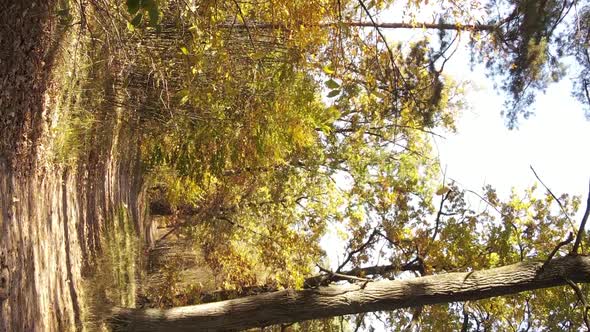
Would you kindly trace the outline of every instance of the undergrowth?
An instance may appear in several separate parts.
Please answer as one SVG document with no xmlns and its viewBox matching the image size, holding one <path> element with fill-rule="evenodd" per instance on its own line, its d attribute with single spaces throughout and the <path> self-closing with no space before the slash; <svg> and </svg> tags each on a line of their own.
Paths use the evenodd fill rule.
<svg viewBox="0 0 590 332">
<path fill-rule="evenodd" d="M 131 308 L 136 306 L 136 294 L 139 274 L 138 269 L 138 259 L 141 245 L 134 228 L 128 209 L 122 205 L 112 220 L 106 222 L 104 231 L 101 240 L 101 251 L 94 265 L 92 276 L 84 281 L 84 299 L 83 322 L 87 331 L 107 331 L 106 320 L 110 316 L 110 312 L 113 306 Z"/>
<path fill-rule="evenodd" d="M 56 14 L 59 18 L 60 29 L 64 30 L 65 35 L 62 41 L 60 50 L 51 78 L 53 87 L 49 106 L 51 110 L 51 118 L 49 122 L 48 148 L 45 154 L 50 162 L 69 166 L 73 166 L 89 144 L 88 134 L 95 124 L 96 118 L 93 114 L 92 107 L 87 103 L 96 96 L 91 96 L 93 90 L 92 81 L 88 79 L 89 69 L 94 61 L 88 54 L 88 38 L 85 34 L 84 30 L 70 24 L 74 20 L 80 20 L 80 12 L 71 9 L 69 1 L 61 0 Z"/>
</svg>

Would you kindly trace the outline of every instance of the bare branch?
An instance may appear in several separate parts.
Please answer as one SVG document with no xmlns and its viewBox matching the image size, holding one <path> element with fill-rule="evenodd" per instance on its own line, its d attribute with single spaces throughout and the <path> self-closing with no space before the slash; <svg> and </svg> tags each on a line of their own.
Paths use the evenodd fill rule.
<svg viewBox="0 0 590 332">
<path fill-rule="evenodd" d="M 580 227 L 578 231 L 574 245 L 571 253 L 575 255 L 578 254 L 578 249 L 580 245 L 584 232 L 585 227 L 588 217 L 590 213 L 590 184 L 589 186 L 589 190 L 586 209 L 582 219 Z"/>
<path fill-rule="evenodd" d="M 372 243 L 373 239 L 378 232 L 376 228 L 371 234 L 365 243 L 355 250 L 351 251 L 348 255 L 346 259 L 340 264 L 336 271 L 336 272 L 340 272 L 343 267 L 351 260 L 353 256 L 362 251 L 368 246 Z"/>
<path fill-rule="evenodd" d="M 380 28 L 363 1 L 364 0 L 358 0 L 358 1 L 362 8 L 369 18 L 373 26 L 383 41 L 384 45 L 387 50 L 391 63 L 391 65 L 394 71 L 394 76 L 393 74 L 395 80 L 392 88 L 397 88 L 398 80 L 402 80 L 401 81 L 406 88 L 408 85 L 401 71 L 396 63 L 394 54 Z M 414 101 L 418 105 L 419 104 L 416 99 L 413 92 L 412 93 L 411 88 L 408 92 L 410 96 Z M 396 89 L 396 98 L 397 100 L 397 91 Z M 397 122 L 397 116 L 396 118 L 396 124 Z"/>
<path fill-rule="evenodd" d="M 506 218 L 508 217 L 493 204 L 476 192 L 472 190 L 468 189 L 463 189 L 467 192 L 471 193 L 475 195 L 481 200 L 489 206 L 491 207 L 503 217 Z M 508 222 L 516 231 L 517 229 L 516 225 L 508 220 Z"/>
<path fill-rule="evenodd" d="M 362 313 L 364 314 L 357 315 L 355 322 L 356 326 L 354 332 L 358 332 L 361 327 L 362 327 L 366 313 Z"/>
<path fill-rule="evenodd" d="M 552 251 L 549 255 L 542 267 L 541 269 L 545 268 L 545 267 L 552 259 L 561 247 L 568 244 L 572 242 L 574 238 L 572 232 L 570 232 L 566 240 L 559 242 L 558 244 Z"/>
<path fill-rule="evenodd" d="M 420 271 L 423 269 L 420 263 L 416 260 L 413 260 L 401 266 L 392 264 L 393 265 L 387 265 L 363 267 L 358 267 L 351 270 L 339 272 L 337 275 L 331 272 L 331 275 L 322 274 L 311 277 L 305 279 L 304 288 L 313 288 L 318 286 L 327 285 L 332 282 L 344 280 L 348 280 L 350 276 L 361 277 L 370 275 L 374 277 L 379 276 L 384 277 L 389 273 L 407 271 Z M 347 277 L 342 277 L 343 275 Z"/>
<path fill-rule="evenodd" d="M 545 188 L 553 198 L 558 204 L 560 207 L 562 211 L 570 223 L 572 226 L 573 224 L 565 208 L 557 197 L 553 193 L 544 183 L 540 178 L 532 166 L 533 165 L 530 165 L 530 169 L 531 169 L 535 176 L 538 180 Z"/>
<path fill-rule="evenodd" d="M 579 286 L 571 280 L 567 278 L 565 278 L 565 280 L 568 284 L 574 291 L 579 300 L 583 305 L 584 306 L 583 311 L 583 318 L 588 331 L 590 331 L 590 322 L 588 318 L 588 311 L 590 307 L 589 307 L 586 299 Z"/>
<path fill-rule="evenodd" d="M 247 23 L 242 10 L 239 4 L 236 0 L 233 0 L 233 1 L 237 8 L 238 12 L 239 15 L 244 23 L 244 26 L 246 30 L 249 40 L 254 50 L 255 49 L 256 49 L 250 30 L 250 29 Z"/>
<path fill-rule="evenodd" d="M 471 193 L 477 196 L 478 198 L 489 206 L 491 207 L 503 217 L 505 217 L 504 213 L 498 209 L 495 205 L 490 202 L 478 193 L 476 191 L 469 189 L 464 189 L 464 191 Z"/>
<path fill-rule="evenodd" d="M 436 237 L 438 234 L 440 226 L 440 219 L 443 214 L 442 210 L 445 202 L 448 198 L 451 192 L 451 190 L 450 190 L 446 193 L 445 193 L 441 200 L 438 212 L 435 221 L 435 228 L 433 234 L 431 238 L 431 243 L 435 241 Z M 444 187 L 444 183 L 443 181 L 443 185 Z"/>
<path fill-rule="evenodd" d="M 468 331 L 469 323 L 469 313 L 466 309 L 464 304 L 463 307 L 463 318 L 461 332 L 466 332 Z"/>
<path fill-rule="evenodd" d="M 321 286 L 327 286 L 332 282 L 348 280 L 367 282 L 373 280 L 360 277 L 370 275 L 375 277 L 380 276 L 382 277 L 391 272 L 412 271 L 417 271 L 421 269 L 419 263 L 412 261 L 401 266 L 393 265 L 373 266 L 361 268 L 356 268 L 351 270 L 338 273 L 334 273 L 326 269 L 318 266 L 318 268 L 328 274 L 322 274 L 311 277 L 305 279 L 303 286 L 304 289 L 312 289 Z M 255 295 L 277 291 L 278 289 L 276 285 L 255 285 L 242 287 L 238 290 L 218 290 L 201 294 L 199 302 L 204 303 L 214 302 L 247 296 Z"/>
</svg>

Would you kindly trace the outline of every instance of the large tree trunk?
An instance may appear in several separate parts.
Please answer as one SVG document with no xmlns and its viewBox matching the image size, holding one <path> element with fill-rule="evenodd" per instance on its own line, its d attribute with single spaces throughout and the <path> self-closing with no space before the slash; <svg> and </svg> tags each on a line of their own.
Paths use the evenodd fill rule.
<svg viewBox="0 0 590 332">
<path fill-rule="evenodd" d="M 521 263 L 493 269 L 464 273 L 452 273 L 422 277 L 406 280 L 381 281 L 362 284 L 322 287 L 315 289 L 297 290 L 286 290 L 260 295 L 213 303 L 175 308 L 165 310 L 151 309 L 143 310 L 118 308 L 114 309 L 113 328 L 128 331 L 202 331 L 235 330 L 356 313 L 389 310 L 433 304 L 482 299 L 566 284 L 567 279 L 576 282 L 590 282 L 590 257 L 582 256 L 568 256 L 553 260 L 544 267 L 542 262 Z"/>
</svg>

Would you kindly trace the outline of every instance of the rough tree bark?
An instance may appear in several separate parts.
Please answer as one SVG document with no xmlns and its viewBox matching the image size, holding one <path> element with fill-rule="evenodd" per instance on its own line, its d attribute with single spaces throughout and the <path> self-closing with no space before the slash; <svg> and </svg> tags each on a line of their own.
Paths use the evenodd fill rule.
<svg viewBox="0 0 590 332">
<path fill-rule="evenodd" d="M 552 260 L 543 267 L 543 262 L 528 262 L 474 272 L 441 274 L 405 280 L 381 281 L 359 284 L 324 287 L 302 290 L 286 290 L 260 295 L 213 303 L 175 308 L 165 310 L 153 309 L 142 310 L 136 309 L 117 308 L 113 310 L 112 326 L 114 330 L 135 331 L 220 331 L 237 330 L 349 314 L 397 309 L 424 305 L 481 299 L 567 284 L 568 280 L 575 282 L 590 282 L 590 256 L 567 256 Z"/>
</svg>

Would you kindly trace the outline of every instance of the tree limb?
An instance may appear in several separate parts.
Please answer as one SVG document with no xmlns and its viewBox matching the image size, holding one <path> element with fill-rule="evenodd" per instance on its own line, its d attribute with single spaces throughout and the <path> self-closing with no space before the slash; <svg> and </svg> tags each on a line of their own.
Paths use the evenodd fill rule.
<svg viewBox="0 0 590 332">
<path fill-rule="evenodd" d="M 452 193 L 450 189 L 448 192 L 444 194 L 441 200 L 438 212 L 435 221 L 435 226 L 434 231 L 432 235 L 430 244 L 435 241 L 436 237 L 438 234 L 440 226 L 440 219 L 443 214 L 442 210 L 445 202 L 448 198 L 450 193 Z"/>
<path fill-rule="evenodd" d="M 577 255 L 578 253 L 578 249 L 580 245 L 584 232 L 586 223 L 590 213 L 590 184 L 589 186 L 589 190 L 586 209 L 582 219 L 580 227 L 578 231 L 574 245 L 571 252 L 572 254 Z"/>
<path fill-rule="evenodd" d="M 574 238 L 573 239 L 573 234 L 574 233 L 570 232 L 566 240 L 559 242 L 558 244 L 552 251 L 547 258 L 544 264 L 543 263 L 542 269 L 544 269 L 546 265 L 550 262 L 559 249 L 565 245 L 569 244 Z"/>
<path fill-rule="evenodd" d="M 467 332 L 469 327 L 469 313 L 466 309 L 464 305 L 463 308 L 463 319 L 462 323 L 461 332 Z"/>
<path fill-rule="evenodd" d="M 336 272 L 340 272 L 345 265 L 351 260 L 354 255 L 362 251 L 368 246 L 372 243 L 373 239 L 378 233 L 377 229 L 374 229 L 365 243 L 364 243 L 358 248 L 350 252 L 349 253 L 347 257 L 339 266 L 336 270 Z"/>
<path fill-rule="evenodd" d="M 165 310 L 151 309 L 113 308 L 113 315 L 110 322 L 114 330 L 135 331 L 205 331 L 236 330 L 351 314 L 388 310 L 461 301 L 475 300 L 518 293 L 526 291 L 563 285 L 567 284 L 566 278 L 573 282 L 590 282 L 590 257 L 580 255 L 563 257 L 550 261 L 545 269 L 541 270 L 542 262 L 526 262 L 492 269 L 462 273 L 452 273 L 433 275 L 406 280 L 378 281 L 369 283 L 362 287 L 358 284 L 334 286 L 303 290 L 284 290 L 266 294 L 207 304 L 174 308 Z"/>
<path fill-rule="evenodd" d="M 571 280 L 566 278 L 565 280 L 568 284 L 574 291 L 579 300 L 583 305 L 583 319 L 588 330 L 589 332 L 590 330 L 590 322 L 588 318 L 588 311 L 590 307 L 589 307 L 586 299 L 580 288 L 576 283 Z"/>
</svg>

